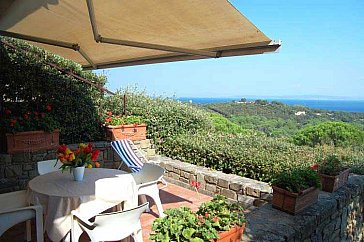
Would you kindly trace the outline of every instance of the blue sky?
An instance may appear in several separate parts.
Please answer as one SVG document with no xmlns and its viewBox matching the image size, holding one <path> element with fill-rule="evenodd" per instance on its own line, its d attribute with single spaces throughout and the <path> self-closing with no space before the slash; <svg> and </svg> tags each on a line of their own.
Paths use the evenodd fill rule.
<svg viewBox="0 0 364 242">
<path fill-rule="evenodd" d="M 143 90 L 152 95 L 184 97 L 252 97 L 319 96 L 364 99 L 364 0 L 315 0 L 297 1 L 277 0 L 273 1 L 261 0 L 235 0 L 230 2 L 271 39 L 282 40 L 283 44 L 279 52 L 272 54 L 180 62 L 108 69 L 101 71 L 108 76 L 109 82 L 107 86 L 110 90 L 114 90 L 131 86 Z"/>
</svg>

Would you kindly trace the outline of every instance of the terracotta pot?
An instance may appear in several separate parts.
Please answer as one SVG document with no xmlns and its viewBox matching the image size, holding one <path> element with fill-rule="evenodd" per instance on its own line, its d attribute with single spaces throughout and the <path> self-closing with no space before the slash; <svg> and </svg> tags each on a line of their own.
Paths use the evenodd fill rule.
<svg viewBox="0 0 364 242">
<path fill-rule="evenodd" d="M 35 131 L 19 132 L 14 134 L 8 133 L 5 134 L 6 141 L 7 153 L 10 154 L 22 152 L 31 152 L 43 150 L 49 150 L 56 149 L 59 145 L 59 136 L 60 130 L 57 129 L 52 132 L 39 131 Z"/>
<path fill-rule="evenodd" d="M 228 231 L 226 231 L 219 233 L 219 239 L 210 240 L 213 242 L 240 242 L 245 228 L 245 224 L 244 224 L 240 227 L 236 226 L 232 228 Z"/>
<path fill-rule="evenodd" d="M 281 188 L 273 186 L 273 195 L 272 206 L 277 209 L 292 214 L 296 214 L 300 212 L 306 208 L 317 202 L 318 199 L 319 189 L 314 187 L 311 187 L 299 193 L 293 193 Z"/>
<path fill-rule="evenodd" d="M 146 139 L 146 126 L 145 124 L 142 124 L 138 125 L 127 125 L 109 126 L 105 126 L 107 138 L 110 141 L 118 140 L 123 139 L 128 139 L 133 141 L 144 140 Z"/>
<path fill-rule="evenodd" d="M 345 169 L 347 170 L 343 170 L 339 175 L 333 176 L 328 175 L 324 174 L 319 174 L 320 176 L 322 186 L 322 190 L 328 192 L 333 192 L 340 188 L 341 187 L 347 182 L 350 170 L 351 169 Z"/>
</svg>

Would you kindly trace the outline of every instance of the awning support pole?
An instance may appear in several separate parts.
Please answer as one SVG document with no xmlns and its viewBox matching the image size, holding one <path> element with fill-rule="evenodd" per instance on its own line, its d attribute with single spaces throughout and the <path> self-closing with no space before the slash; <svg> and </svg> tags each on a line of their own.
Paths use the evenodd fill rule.
<svg viewBox="0 0 364 242">
<path fill-rule="evenodd" d="M 95 14 L 92 0 L 87 0 L 87 5 L 91 24 L 95 41 L 97 42 L 118 45 L 134 47 L 139 48 L 151 49 L 171 52 L 187 54 L 191 55 L 204 56 L 215 58 L 217 58 L 220 56 L 215 52 L 183 48 L 156 44 L 140 42 L 127 40 L 123 40 L 104 37 L 98 32 Z"/>
<path fill-rule="evenodd" d="M 96 66 L 86 53 L 85 53 L 77 43 L 71 43 L 62 41 L 58 41 L 45 38 L 36 37 L 22 34 L 14 33 L 6 31 L 0 30 L 0 35 L 14 38 L 26 40 L 39 43 L 55 46 L 74 50 L 80 53 L 87 62 L 95 69 L 97 68 Z"/>
</svg>

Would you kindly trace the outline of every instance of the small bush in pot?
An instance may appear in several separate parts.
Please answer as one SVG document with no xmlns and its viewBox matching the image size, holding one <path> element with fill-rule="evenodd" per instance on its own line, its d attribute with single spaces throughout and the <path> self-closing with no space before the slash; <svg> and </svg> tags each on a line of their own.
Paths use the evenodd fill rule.
<svg viewBox="0 0 364 242">
<path fill-rule="evenodd" d="M 334 154 L 330 154 L 323 157 L 318 157 L 316 166 L 319 173 L 322 185 L 322 190 L 329 192 L 334 192 L 342 186 L 347 182 L 350 170 L 346 164 L 349 158 L 347 157 L 341 156 Z"/>
<path fill-rule="evenodd" d="M 277 175 L 272 183 L 273 187 L 273 195 L 272 206 L 280 210 L 293 214 L 299 213 L 307 207 L 315 203 L 318 199 L 319 189 L 317 189 L 321 186 L 319 174 L 314 169 L 308 168 L 297 168 L 286 172 L 282 172 Z"/>
<path fill-rule="evenodd" d="M 159 242 L 176 241 L 190 241 L 195 242 L 210 241 L 214 241 L 219 238 L 219 233 L 223 231 L 228 231 L 236 226 L 241 227 L 245 226 L 245 219 L 242 206 L 235 204 L 229 204 L 224 196 L 216 195 L 211 201 L 202 204 L 196 213 L 185 207 L 169 209 L 165 211 L 166 217 L 156 219 L 153 223 L 152 230 L 154 231 L 150 236 L 150 240 Z"/>
</svg>

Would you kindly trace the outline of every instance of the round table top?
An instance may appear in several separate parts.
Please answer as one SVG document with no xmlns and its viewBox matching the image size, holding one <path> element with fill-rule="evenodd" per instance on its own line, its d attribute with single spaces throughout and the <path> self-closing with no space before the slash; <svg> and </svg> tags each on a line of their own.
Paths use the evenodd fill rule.
<svg viewBox="0 0 364 242">
<path fill-rule="evenodd" d="M 63 172 L 59 171 L 52 172 L 36 177 L 30 181 L 28 185 L 31 190 L 38 193 L 50 196 L 67 197 L 75 197 L 93 195 L 95 194 L 95 181 L 104 178 L 110 178 L 120 174 L 126 174 L 126 172 L 119 170 L 115 169 L 95 168 L 86 168 L 85 171 L 84 176 L 82 181 L 74 181 L 73 174 L 68 171 Z"/>
</svg>

